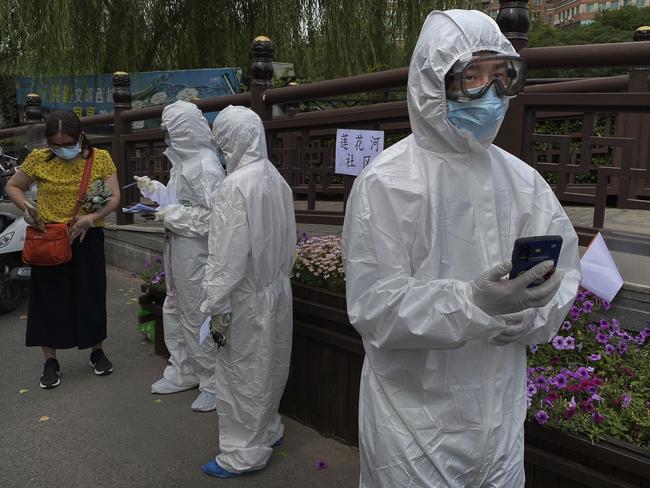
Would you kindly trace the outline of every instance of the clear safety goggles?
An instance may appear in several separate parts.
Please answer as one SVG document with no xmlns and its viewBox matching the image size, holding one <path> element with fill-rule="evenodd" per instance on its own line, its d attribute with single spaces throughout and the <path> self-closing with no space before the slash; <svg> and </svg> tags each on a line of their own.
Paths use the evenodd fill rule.
<svg viewBox="0 0 650 488">
<path fill-rule="evenodd" d="M 523 90 L 526 81 L 527 69 L 525 60 L 521 57 L 508 55 L 491 55 L 487 56 L 474 56 L 468 61 L 458 61 L 446 76 L 447 98 L 454 100 L 470 100 L 480 98 L 493 86 L 499 96 L 514 96 Z"/>
</svg>

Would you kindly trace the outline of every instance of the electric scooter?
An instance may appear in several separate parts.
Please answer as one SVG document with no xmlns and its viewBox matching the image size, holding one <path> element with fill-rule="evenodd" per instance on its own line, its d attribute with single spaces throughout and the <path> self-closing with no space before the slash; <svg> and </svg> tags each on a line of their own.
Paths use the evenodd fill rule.
<svg viewBox="0 0 650 488">
<path fill-rule="evenodd" d="M 0 314 L 7 313 L 16 309 L 20 303 L 23 289 L 30 283 L 31 268 L 22 265 L 22 251 L 24 244 L 27 225 L 20 210 L 6 196 L 4 187 L 9 178 L 15 173 L 17 159 L 2 152 L 2 148 L 0 147 L 0 274 Z"/>
</svg>

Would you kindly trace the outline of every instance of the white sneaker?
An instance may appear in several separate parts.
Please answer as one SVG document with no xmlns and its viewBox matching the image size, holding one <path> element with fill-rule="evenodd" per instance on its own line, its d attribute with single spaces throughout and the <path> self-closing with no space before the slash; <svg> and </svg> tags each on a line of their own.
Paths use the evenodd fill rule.
<svg viewBox="0 0 650 488">
<path fill-rule="evenodd" d="M 199 412 L 207 412 L 216 410 L 216 398 L 214 394 L 209 392 L 201 391 L 191 406 L 191 410 Z"/>
<path fill-rule="evenodd" d="M 187 386 L 179 386 L 175 384 L 163 377 L 151 386 L 151 394 L 171 394 L 192 389 L 197 387 L 199 385 Z"/>
</svg>

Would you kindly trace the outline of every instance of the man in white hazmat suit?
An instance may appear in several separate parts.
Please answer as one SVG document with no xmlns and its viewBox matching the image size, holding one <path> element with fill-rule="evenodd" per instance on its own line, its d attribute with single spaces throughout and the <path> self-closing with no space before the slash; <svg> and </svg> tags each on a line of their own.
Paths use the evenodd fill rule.
<svg viewBox="0 0 650 488">
<path fill-rule="evenodd" d="M 580 278 L 577 235 L 549 186 L 535 170 L 491 143 L 503 119 L 508 99 L 522 89 L 526 68 L 492 19 L 477 11 L 431 12 L 424 25 L 410 63 L 407 100 L 413 134 L 382 152 L 356 181 L 347 206 L 343 237 L 349 319 L 363 339 L 366 356 L 362 373 L 359 411 L 360 421 L 361 487 L 373 488 L 418 487 L 477 487 L 522 488 L 524 484 L 523 455 L 523 424 L 527 408 L 525 345 L 551 340 L 576 296 Z M 527 285 L 550 270 L 554 263 L 545 261 L 516 279 L 506 281 L 515 238 L 550 234 L 563 236 L 563 247 L 556 272 L 541 285 L 527 289 Z"/>
<path fill-rule="evenodd" d="M 263 468 L 271 455 L 273 446 L 281 441 L 284 429 L 278 409 L 289 371 L 292 337 L 292 292 L 289 278 L 296 250 L 296 229 L 292 190 L 268 159 L 264 130 L 261 120 L 252 110 L 243 107 L 229 106 L 218 115 L 213 124 L 215 141 L 225 157 L 227 177 L 214 195 L 215 204 L 210 226 L 208 263 L 204 283 L 205 300 L 201 307 L 202 311 L 212 315 L 212 326 L 225 337 L 226 344 L 219 348 L 216 364 L 216 374 L 219 380 L 216 386 L 220 454 L 202 469 L 207 474 L 222 478 L 227 478 Z"/>
<path fill-rule="evenodd" d="M 164 221 L 166 246 L 164 252 L 167 294 L 163 309 L 163 321 L 166 345 L 170 353 L 170 363 L 164 371 L 163 378 L 152 385 L 151 392 L 157 394 L 170 394 L 197 387 L 201 390 L 191 408 L 196 411 L 210 411 L 216 409 L 214 367 L 216 351 L 211 340 L 206 340 L 203 345 L 199 345 L 199 332 L 202 324 L 209 316 L 198 310 L 208 251 L 208 235 L 211 210 L 211 194 L 225 178 L 225 172 L 220 162 L 208 123 L 196 105 L 183 101 L 176 101 L 163 109 L 161 127 L 168 147 L 164 153 L 171 162 L 170 179 L 167 186 L 146 177 L 136 177 L 141 193 L 161 205 L 155 219 Z"/>
</svg>

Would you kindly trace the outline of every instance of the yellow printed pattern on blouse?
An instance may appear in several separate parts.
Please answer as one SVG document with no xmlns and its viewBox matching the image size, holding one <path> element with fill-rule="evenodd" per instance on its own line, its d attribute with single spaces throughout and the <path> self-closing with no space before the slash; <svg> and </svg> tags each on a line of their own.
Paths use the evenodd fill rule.
<svg viewBox="0 0 650 488">
<path fill-rule="evenodd" d="M 35 149 L 26 157 L 20 169 L 37 183 L 37 205 L 39 214 L 45 223 L 65 223 L 69 221 L 76 202 L 86 160 L 80 158 L 71 162 L 62 160 L 57 157 L 50 159 L 51 153 L 49 149 Z M 108 151 L 95 148 L 95 156 L 89 184 L 98 179 L 104 180 L 116 172 L 116 168 Z M 95 226 L 104 226 L 103 218 L 95 221 Z M 85 211 L 81 209 L 78 215 L 84 215 Z"/>
</svg>

